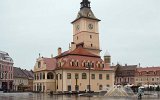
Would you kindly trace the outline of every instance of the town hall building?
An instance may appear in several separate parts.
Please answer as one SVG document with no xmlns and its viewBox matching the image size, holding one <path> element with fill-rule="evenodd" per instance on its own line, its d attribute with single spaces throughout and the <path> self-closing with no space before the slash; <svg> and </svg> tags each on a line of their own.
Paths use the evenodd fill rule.
<svg viewBox="0 0 160 100">
<path fill-rule="evenodd" d="M 90 3 L 91 2 L 87 0 L 83 0 L 80 4 L 81 4 L 80 10 L 77 15 L 77 18 L 72 22 L 73 26 L 73 42 L 71 42 L 71 47 L 66 51 L 62 52 L 62 48 L 58 48 L 58 52 L 57 56 L 49 58 L 47 58 L 39 56 L 36 61 L 34 68 L 34 80 L 33 87 L 34 91 L 45 92 L 51 92 L 49 91 L 58 92 L 73 92 L 88 91 L 99 92 L 108 88 L 113 87 L 114 83 L 114 78 L 115 76 L 114 69 L 110 68 L 111 56 L 107 54 L 104 55 L 104 61 L 100 56 L 100 52 L 101 52 L 100 48 L 99 37 L 99 19 L 95 17 L 95 16 L 91 9 Z"/>
</svg>

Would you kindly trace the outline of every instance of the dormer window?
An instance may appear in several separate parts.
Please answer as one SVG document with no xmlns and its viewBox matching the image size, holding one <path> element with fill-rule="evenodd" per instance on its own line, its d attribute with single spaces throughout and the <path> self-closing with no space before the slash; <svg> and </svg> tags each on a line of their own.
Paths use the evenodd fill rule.
<svg viewBox="0 0 160 100">
<path fill-rule="evenodd" d="M 72 66 L 74 66 L 74 62 L 72 60 L 71 65 Z"/>
<path fill-rule="evenodd" d="M 102 68 L 104 68 L 104 64 L 102 64 Z"/>
<path fill-rule="evenodd" d="M 76 66 L 78 67 L 79 66 L 79 62 L 77 60 L 76 62 Z"/>
</svg>

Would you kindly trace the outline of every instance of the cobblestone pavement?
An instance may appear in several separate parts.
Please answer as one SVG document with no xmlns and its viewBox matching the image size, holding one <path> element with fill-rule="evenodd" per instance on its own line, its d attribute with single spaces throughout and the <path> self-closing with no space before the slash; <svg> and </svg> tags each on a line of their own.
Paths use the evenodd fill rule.
<svg viewBox="0 0 160 100">
<path fill-rule="evenodd" d="M 75 96 L 69 96 L 55 95 L 51 96 L 47 94 L 39 93 L 0 93 L 0 100 L 137 100 L 137 97 L 127 97 L 123 98 L 119 97 L 107 97 L 101 96 L 87 97 L 77 96 L 79 97 Z M 159 98 L 152 96 L 154 97 L 150 97 L 144 96 L 142 100 L 160 100 L 160 98 L 158 99 Z"/>
</svg>

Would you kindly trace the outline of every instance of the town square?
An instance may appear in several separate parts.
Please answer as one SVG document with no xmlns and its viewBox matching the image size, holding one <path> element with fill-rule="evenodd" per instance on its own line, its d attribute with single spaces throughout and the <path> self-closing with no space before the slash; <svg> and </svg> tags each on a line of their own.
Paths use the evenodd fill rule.
<svg viewBox="0 0 160 100">
<path fill-rule="evenodd" d="M 67 3 L 62 3 L 65 1 L 58 1 L 52 0 L 46 1 L 40 0 L 35 3 L 30 1 L 20 1 L 16 0 L 12 1 L 7 0 L 5 1 L 0 1 L 2 6 L 3 10 L 0 10 L 0 15 L 2 15 L 0 26 L 0 36 L 2 36 L 2 43 L 0 47 L 0 100 L 92 100 L 117 100 L 115 99 L 124 100 L 139 100 L 143 99 L 152 100 L 160 100 L 160 65 L 159 60 L 160 56 L 158 51 L 160 46 L 158 42 L 160 19 L 160 8 L 158 5 L 159 1 L 153 0 L 154 1 L 145 0 L 140 1 L 110 0 L 103 1 L 87 0 L 67 1 Z M 114 10 L 109 13 L 109 4 L 113 5 L 116 4 Z M 124 13 L 123 22 L 118 24 L 121 20 L 116 21 L 115 19 L 121 18 Z M 108 16 L 113 13 L 117 6 L 117 13 L 111 17 Z M 7 37 L 3 32 L 11 34 L 16 33 Z M 73 9 L 69 12 L 65 12 L 66 9 Z M 133 5 L 137 5 L 137 7 L 129 6 L 129 4 Z M 134 19 L 129 19 L 131 14 Z M 111 23 L 104 20 L 110 19 Z M 125 6 L 118 5 L 118 1 L 120 3 Z M 152 30 L 152 34 L 146 35 Z M 127 36 L 118 34 L 125 34 L 130 34 Z M 127 19 L 132 22 L 127 23 Z M 152 5 L 151 7 L 145 6 L 147 5 Z M 22 21 L 22 18 L 27 19 Z M 125 25 L 124 29 L 121 27 Z M 16 48 L 19 44 L 21 46 Z M 101 11 L 97 11 L 99 8 Z M 69 19 L 70 23 L 67 23 Z M 24 4 L 22 7 L 21 3 Z"/>
</svg>

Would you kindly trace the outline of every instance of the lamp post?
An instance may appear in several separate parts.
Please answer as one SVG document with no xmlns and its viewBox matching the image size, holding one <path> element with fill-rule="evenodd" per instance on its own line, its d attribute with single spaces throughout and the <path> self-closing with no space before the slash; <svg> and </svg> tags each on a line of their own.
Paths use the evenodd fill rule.
<svg viewBox="0 0 160 100">
<path fill-rule="evenodd" d="M 90 74 L 91 66 L 91 62 L 90 64 L 89 62 L 87 67 L 89 68 L 87 68 L 89 71 L 89 92 L 88 90 L 89 94 L 91 92 L 90 79 Z"/>
<path fill-rule="evenodd" d="M 78 92 L 78 87 L 77 82 L 78 84 L 77 78 L 78 80 L 78 74 L 76 72 L 75 76 L 76 82 L 76 87 L 75 85 L 76 89 L 77 94 Z"/>
</svg>

